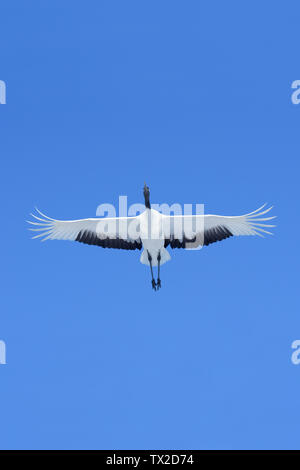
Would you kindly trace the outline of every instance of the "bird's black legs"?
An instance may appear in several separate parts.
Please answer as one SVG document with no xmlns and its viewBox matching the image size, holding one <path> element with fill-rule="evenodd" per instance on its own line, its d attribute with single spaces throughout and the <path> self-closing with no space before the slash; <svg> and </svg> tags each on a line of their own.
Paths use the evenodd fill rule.
<svg viewBox="0 0 300 470">
<path fill-rule="evenodd" d="M 161 288 L 160 271 L 160 267 L 161 257 L 160 250 L 157 257 L 158 265 L 158 275 L 157 282 L 155 282 L 153 274 L 152 259 L 152 257 L 148 250 L 147 249 L 147 253 L 150 266 L 152 281 L 151 279 L 152 287 L 155 290 L 157 290 Z"/>
<path fill-rule="evenodd" d="M 148 258 L 150 265 L 152 279 L 151 283 L 152 281 L 152 287 L 155 291 L 156 289 L 156 285 L 153 275 L 152 260 L 152 258 L 149 252 L 147 250 L 148 256 Z"/>
<path fill-rule="evenodd" d="M 160 287 L 161 288 L 160 272 L 160 265 L 161 257 L 160 250 L 157 258 L 158 264 L 158 272 L 157 285 L 156 283 L 157 291 Z"/>
</svg>

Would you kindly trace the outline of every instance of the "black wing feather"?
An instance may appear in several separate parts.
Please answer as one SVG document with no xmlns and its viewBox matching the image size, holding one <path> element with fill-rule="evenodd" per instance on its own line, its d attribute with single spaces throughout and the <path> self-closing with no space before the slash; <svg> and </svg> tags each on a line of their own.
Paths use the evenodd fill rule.
<svg viewBox="0 0 300 470">
<path fill-rule="evenodd" d="M 128 241 L 118 238 L 108 238 L 102 239 L 97 236 L 97 234 L 91 231 L 85 231 L 80 231 L 77 236 L 75 241 L 76 241 L 90 245 L 94 245 L 99 246 L 106 248 L 122 249 L 129 250 L 134 250 L 136 249 L 141 250 L 142 244 L 140 240 L 136 241 Z"/>
<path fill-rule="evenodd" d="M 207 246 L 218 241 L 234 236 L 227 227 L 223 226 L 218 226 L 210 229 L 204 230 L 204 234 L 203 245 Z M 196 241 L 196 237 L 189 239 L 184 236 L 182 241 L 175 238 L 165 239 L 165 246 L 166 248 L 169 244 L 171 248 L 186 248 L 186 244 L 190 244 Z"/>
</svg>

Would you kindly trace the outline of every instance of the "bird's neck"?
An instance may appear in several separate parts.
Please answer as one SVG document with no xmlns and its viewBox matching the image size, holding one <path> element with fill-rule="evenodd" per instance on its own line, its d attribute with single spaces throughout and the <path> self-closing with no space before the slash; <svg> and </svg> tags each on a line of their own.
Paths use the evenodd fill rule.
<svg viewBox="0 0 300 470">
<path fill-rule="evenodd" d="M 144 196 L 145 200 L 145 206 L 147 209 L 151 209 L 150 200 L 149 195 L 146 195 Z"/>
</svg>

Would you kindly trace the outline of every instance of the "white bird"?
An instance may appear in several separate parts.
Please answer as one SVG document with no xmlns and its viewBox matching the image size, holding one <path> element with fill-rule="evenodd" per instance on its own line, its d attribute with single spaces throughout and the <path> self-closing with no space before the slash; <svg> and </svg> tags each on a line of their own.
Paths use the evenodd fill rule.
<svg viewBox="0 0 300 470">
<path fill-rule="evenodd" d="M 264 223 L 275 218 L 275 216 L 262 218 L 262 216 L 270 211 L 272 207 L 265 209 L 266 204 L 251 213 L 241 216 L 222 216 L 206 214 L 200 215 L 176 215 L 172 216 L 163 214 L 150 207 L 150 189 L 145 183 L 144 187 L 145 211 L 136 217 L 92 218 L 67 221 L 55 220 L 45 215 L 37 209 L 37 211 L 41 217 L 31 214 L 37 221 L 27 221 L 32 225 L 39 226 L 30 230 L 42 232 L 32 238 L 41 237 L 43 241 L 49 239 L 70 240 L 103 247 L 130 250 L 143 249 L 140 259 L 141 263 L 150 266 L 152 280 L 151 281 L 153 289 L 157 290 L 161 287 L 160 266 L 171 259 L 167 247 L 176 248 L 197 248 L 203 245 L 207 245 L 234 236 L 272 234 L 264 229 L 275 226 Z M 158 266 L 158 276 L 156 282 L 153 275 L 153 266 Z"/>
</svg>

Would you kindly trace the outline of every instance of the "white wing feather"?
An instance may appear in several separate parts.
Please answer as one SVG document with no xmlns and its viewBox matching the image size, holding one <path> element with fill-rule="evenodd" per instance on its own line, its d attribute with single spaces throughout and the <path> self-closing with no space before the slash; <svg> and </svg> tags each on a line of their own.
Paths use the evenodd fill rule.
<svg viewBox="0 0 300 470">
<path fill-rule="evenodd" d="M 208 214 L 200 215 L 174 216 L 165 216 L 163 224 L 164 235 L 166 239 L 175 239 L 182 241 L 185 239 L 192 239 L 196 236 L 202 238 L 210 231 L 217 231 L 221 228 L 231 235 L 237 236 L 252 235 L 256 235 L 263 236 L 263 233 L 272 235 L 272 233 L 264 229 L 276 226 L 264 223 L 273 219 L 277 216 L 269 217 L 261 217 L 270 211 L 272 207 L 262 210 L 267 206 L 265 204 L 255 211 L 241 216 L 221 216 Z M 220 241 L 222 237 L 222 235 L 220 230 Z"/>
<path fill-rule="evenodd" d="M 32 231 L 41 232 L 31 238 L 41 238 L 43 241 L 51 239 L 75 241 L 80 233 L 91 232 L 101 239 L 115 239 L 119 238 L 129 242 L 137 240 L 139 235 L 137 229 L 139 221 L 137 217 L 103 218 L 93 218 L 65 221 L 53 219 L 44 214 L 36 208 L 36 210 L 41 217 L 34 214 L 30 214 L 37 221 L 26 221 L 30 224 L 38 228 L 28 228 Z"/>
</svg>

